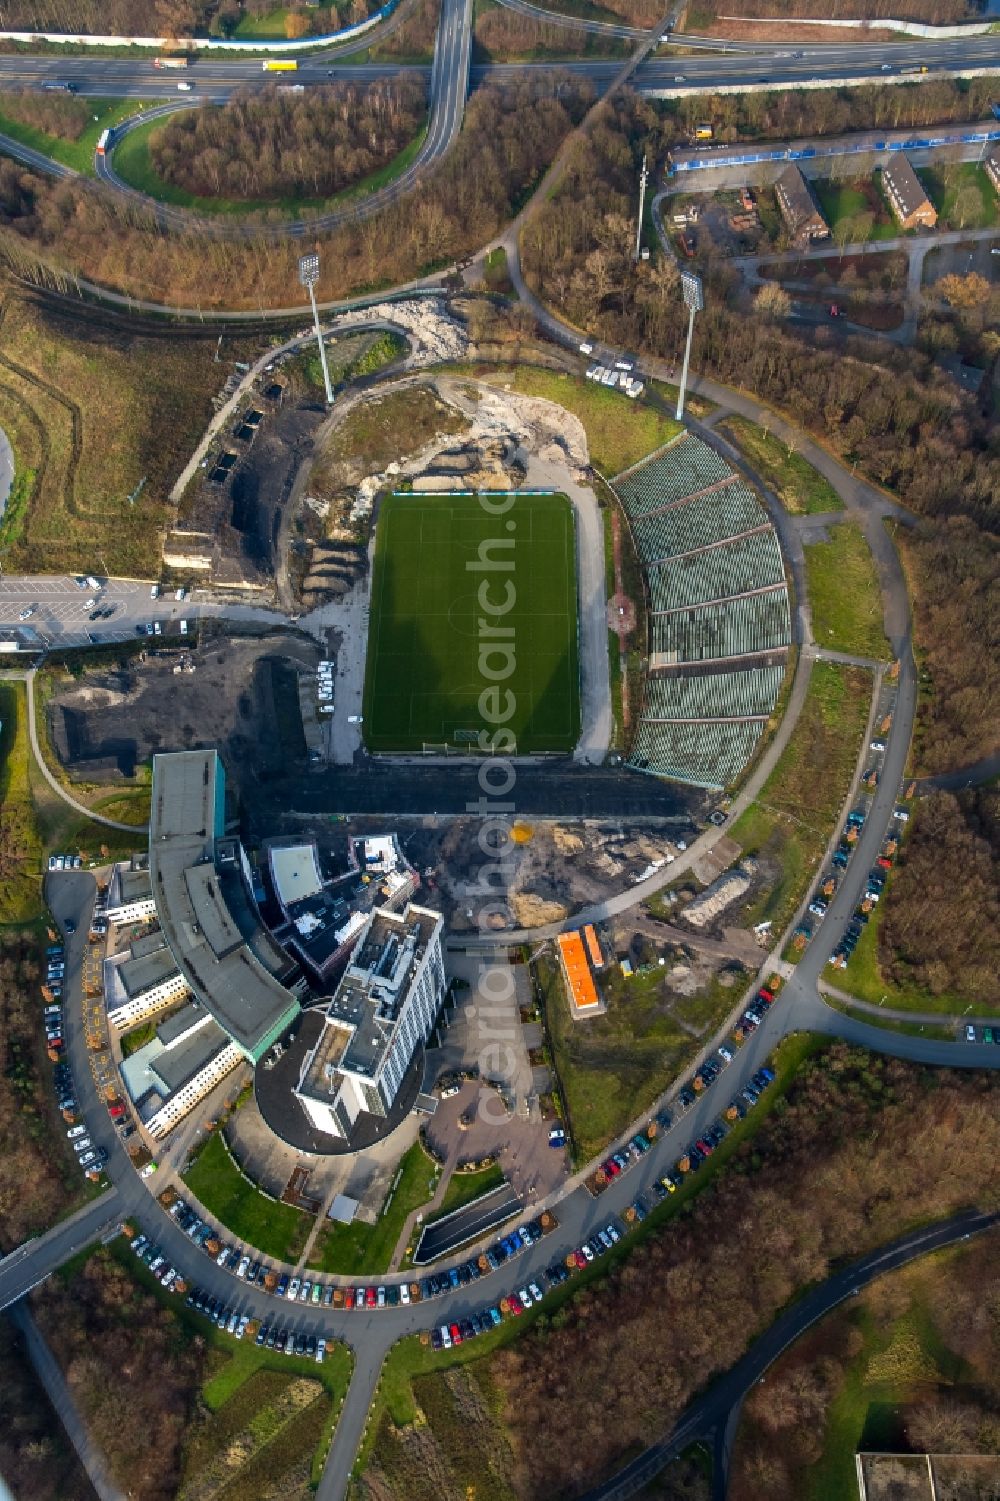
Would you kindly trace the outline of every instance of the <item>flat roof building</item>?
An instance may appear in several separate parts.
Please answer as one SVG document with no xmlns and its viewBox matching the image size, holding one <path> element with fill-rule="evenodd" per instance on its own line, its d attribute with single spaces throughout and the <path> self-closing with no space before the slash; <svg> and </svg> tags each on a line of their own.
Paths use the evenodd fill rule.
<svg viewBox="0 0 1000 1501">
<path fill-rule="evenodd" d="M 369 914 L 345 972 L 331 1000 L 320 1038 L 304 1060 L 295 1092 L 313 1126 L 333 1136 L 349 1137 L 360 1115 L 388 1116 L 415 1054 L 429 1037 L 446 990 L 441 940 L 443 919 L 438 913 L 409 904 L 401 914 L 380 909 Z"/>
<path fill-rule="evenodd" d="M 882 182 L 885 193 L 893 213 L 902 228 L 907 229 L 920 227 L 933 228 L 937 221 L 937 213 L 909 160 L 904 153 L 899 153 L 883 168 Z"/>
<path fill-rule="evenodd" d="M 775 182 L 775 193 L 780 212 L 793 243 L 798 246 L 830 238 L 830 230 L 823 217 L 811 186 L 798 167 L 793 164 L 785 168 Z"/>
<path fill-rule="evenodd" d="M 605 1008 L 597 991 L 591 971 L 582 935 L 579 931 L 557 934 L 557 943 L 562 971 L 567 988 L 571 1016 L 576 1020 L 603 1013 Z"/>
<path fill-rule="evenodd" d="M 154 757 L 150 826 L 149 867 L 153 896 L 163 935 L 177 968 L 200 1003 L 245 1056 L 256 1063 L 300 1014 L 299 1000 L 286 985 L 295 968 L 261 926 L 247 897 L 242 866 L 246 859 L 237 841 L 224 839 L 225 774 L 216 750 L 162 754 Z"/>
<path fill-rule="evenodd" d="M 125 1086 L 143 1124 L 154 1139 L 161 1139 L 190 1109 L 243 1060 L 243 1054 L 211 1017 L 192 1002 L 158 1025 L 154 1039 L 123 1062 L 121 1070 Z"/>
</svg>

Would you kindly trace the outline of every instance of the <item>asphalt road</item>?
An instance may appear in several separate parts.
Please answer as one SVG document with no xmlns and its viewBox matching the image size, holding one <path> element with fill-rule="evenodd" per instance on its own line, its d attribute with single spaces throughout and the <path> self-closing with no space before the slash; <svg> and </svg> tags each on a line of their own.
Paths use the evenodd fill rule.
<svg viewBox="0 0 1000 1501">
<path fill-rule="evenodd" d="M 444 0 L 429 83 L 430 118 L 427 133 L 411 164 L 398 177 L 363 198 L 355 198 L 339 209 L 305 219 L 269 223 L 200 216 L 188 210 L 160 203 L 128 185 L 114 170 L 114 151 L 95 159 L 97 175 L 106 185 L 147 206 L 163 229 L 188 233 L 194 225 L 215 238 L 269 240 L 329 231 L 343 224 L 372 216 L 415 186 L 424 171 L 447 151 L 461 127 L 468 89 L 471 46 L 472 0 Z M 177 97 L 170 103 L 136 117 L 115 131 L 114 144 L 120 142 L 130 129 L 155 118 L 207 101 L 195 66 L 188 71 L 195 92 Z M 359 71 L 374 78 L 371 67 L 321 68 L 301 66 L 294 78 L 295 87 L 327 83 L 343 76 L 356 81 Z M 274 82 L 274 75 L 262 75 L 258 64 L 254 82 Z M 383 75 L 401 71 L 398 65 L 382 69 Z"/>
<path fill-rule="evenodd" d="M 660 1470 L 693 1442 L 711 1434 L 723 1423 L 727 1427 L 724 1457 L 728 1459 L 740 1407 L 746 1395 L 773 1362 L 813 1324 L 877 1278 L 927 1254 L 996 1227 L 1000 1219 L 998 1212 L 966 1211 L 945 1221 L 918 1229 L 838 1271 L 794 1303 L 752 1346 L 746 1355 L 691 1404 L 669 1436 L 648 1448 L 608 1482 L 588 1492 L 581 1501 L 620 1501 L 639 1494 Z"/>
<path fill-rule="evenodd" d="M 1000 35 L 987 35 L 939 41 L 811 45 L 791 52 L 787 45 L 761 46 L 753 53 L 738 51 L 676 57 L 659 54 L 646 60 L 638 71 L 634 85 L 639 91 L 708 92 L 721 86 L 766 83 L 782 88 L 823 79 L 848 81 L 878 75 L 883 82 L 904 67 L 927 66 L 929 76 L 971 68 L 1000 68 Z M 56 82 L 73 82 L 84 96 L 142 99 L 177 98 L 177 76 L 154 68 L 151 60 L 92 57 L 19 56 L 0 58 L 0 83 L 34 89 Z M 262 74 L 260 62 L 226 62 L 205 58 L 187 70 L 186 80 L 193 85 L 188 104 L 202 97 L 219 103 L 235 90 L 274 82 L 274 75 Z M 591 80 L 599 90 L 607 85 L 621 68 L 618 60 L 510 64 L 481 64 L 471 68 L 472 85 L 524 75 L 538 69 L 550 74 L 554 67 Z M 307 88 L 338 78 L 362 79 L 389 76 L 407 67 L 395 62 L 350 64 L 303 58 L 293 80 Z M 460 0 L 450 0 L 443 14 L 453 18 Z"/>
<path fill-rule="evenodd" d="M 787 990 L 717 1082 L 662 1136 L 643 1159 L 616 1179 L 596 1202 L 576 1179 L 555 1206 L 560 1228 L 522 1254 L 514 1264 L 429 1305 L 347 1313 L 275 1300 L 257 1288 L 251 1289 L 198 1250 L 158 1206 L 147 1184 L 135 1173 L 95 1087 L 78 1007 L 70 1001 L 63 1010 L 66 1053 L 73 1069 L 78 1102 L 92 1138 L 109 1152 L 107 1172 L 113 1188 L 77 1217 L 27 1245 L 0 1264 L 0 1308 L 17 1299 L 82 1246 L 126 1216 L 152 1237 L 188 1280 L 237 1309 L 295 1330 L 343 1339 L 356 1351 L 355 1373 L 319 1494 L 329 1501 L 342 1495 L 384 1353 L 399 1336 L 467 1315 L 533 1279 L 624 1209 L 676 1160 L 763 1063 L 786 1032 L 813 1024 L 834 1035 L 849 1035 L 866 1044 L 904 1057 L 962 1067 L 1000 1066 L 1000 1050 L 962 1043 L 950 1044 L 895 1034 L 855 1023 L 815 1001 L 813 1009 L 798 1007 Z M 67 938 L 66 996 L 73 1000 L 80 995 L 80 973 L 94 891 L 93 879 L 82 872 L 48 877 L 45 894 L 59 924 L 72 917 L 78 932 Z M 378 1279 L 384 1283 L 403 1280 L 398 1276 Z M 538 1203 L 531 1214 L 549 1205 Z"/>
</svg>

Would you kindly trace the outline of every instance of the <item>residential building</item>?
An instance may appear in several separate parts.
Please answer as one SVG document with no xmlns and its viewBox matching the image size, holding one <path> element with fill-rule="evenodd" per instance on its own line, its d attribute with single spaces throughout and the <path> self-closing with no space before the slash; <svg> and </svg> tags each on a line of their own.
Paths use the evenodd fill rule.
<svg viewBox="0 0 1000 1501">
<path fill-rule="evenodd" d="M 557 947 L 572 1019 L 577 1020 L 604 1013 L 606 1008 L 597 990 L 592 974 L 583 935 L 578 931 L 557 934 Z M 593 934 L 593 946 L 597 946 L 596 935 L 590 927 L 588 935 L 588 947 Z"/>
<path fill-rule="evenodd" d="M 344 974 L 330 1002 L 319 1039 L 304 1060 L 295 1092 L 314 1128 L 331 1136 L 349 1139 L 361 1115 L 388 1117 L 413 1059 L 430 1035 L 446 989 L 441 941 L 442 915 L 409 903 L 401 913 L 378 909 L 368 915 Z"/>
<path fill-rule="evenodd" d="M 111 1025 L 120 1030 L 133 1026 L 189 994 L 189 986 L 165 944 L 162 933 L 157 930 L 134 941 L 127 956 L 117 955 L 105 964 L 105 992 L 108 1020 Z"/>
<path fill-rule="evenodd" d="M 775 181 L 775 194 L 782 218 L 794 246 L 801 248 L 811 243 L 830 238 L 830 230 L 823 217 L 811 185 L 797 166 L 790 163 Z"/>
<path fill-rule="evenodd" d="M 902 229 L 933 228 L 937 221 L 937 213 L 906 155 L 900 151 L 882 170 L 882 185 L 895 218 Z"/>
<path fill-rule="evenodd" d="M 109 886 L 106 915 L 109 921 L 118 924 L 142 921 L 155 914 L 155 902 L 153 898 L 147 858 L 134 856 L 130 863 L 119 862 L 114 865 Z"/>
<path fill-rule="evenodd" d="M 123 1081 L 141 1122 L 154 1139 L 160 1140 L 203 1098 L 245 1058 L 243 1052 L 202 1008 L 191 1001 L 157 1027 L 154 1039 L 123 1062 L 121 1070 Z"/>
<path fill-rule="evenodd" d="M 986 174 L 995 191 L 1000 195 L 1000 145 L 995 145 L 987 155 L 983 163 Z"/>
</svg>

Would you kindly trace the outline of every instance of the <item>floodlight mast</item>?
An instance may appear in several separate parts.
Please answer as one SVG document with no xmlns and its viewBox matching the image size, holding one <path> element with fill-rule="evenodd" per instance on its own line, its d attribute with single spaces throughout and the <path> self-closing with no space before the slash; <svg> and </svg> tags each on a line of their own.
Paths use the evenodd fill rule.
<svg viewBox="0 0 1000 1501">
<path fill-rule="evenodd" d="M 682 420 L 693 335 L 695 314 L 703 309 L 704 305 L 702 281 L 699 276 L 691 272 L 682 272 L 681 277 L 682 294 L 684 303 L 689 309 L 689 323 L 675 419 Z"/>
<path fill-rule="evenodd" d="M 312 311 L 324 382 L 327 406 L 334 405 L 334 398 L 320 325 L 314 289 L 319 277 L 319 255 L 313 252 L 299 258 L 299 282 L 308 289 Z"/>
</svg>

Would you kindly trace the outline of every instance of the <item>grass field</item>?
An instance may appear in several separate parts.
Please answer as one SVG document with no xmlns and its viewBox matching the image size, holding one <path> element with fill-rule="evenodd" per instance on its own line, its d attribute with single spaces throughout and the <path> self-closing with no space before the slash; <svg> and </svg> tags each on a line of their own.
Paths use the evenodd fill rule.
<svg viewBox="0 0 1000 1501">
<path fill-rule="evenodd" d="M 386 1271 L 408 1215 L 432 1197 L 437 1181 L 437 1172 L 420 1143 L 416 1142 L 404 1155 L 399 1166 L 400 1178 L 390 1200 L 373 1226 L 356 1221 L 349 1226 L 328 1221 L 319 1233 L 309 1265 L 324 1271 L 353 1275 L 368 1275 Z"/>
<path fill-rule="evenodd" d="M 733 983 L 723 985 L 717 975 L 691 997 L 674 993 L 666 987 L 662 968 L 626 980 L 614 966 L 602 974 L 601 989 L 608 1006 L 607 1014 L 592 1019 L 583 1027 L 571 1019 L 559 967 L 546 957 L 536 962 L 536 974 L 545 1007 L 546 1026 L 571 1128 L 576 1162 L 589 1161 L 652 1103 L 693 1058 L 730 1011 L 750 977 L 733 974 Z"/>
<path fill-rule="evenodd" d="M 482 1195 L 500 1186 L 505 1180 L 504 1172 L 498 1163 L 481 1170 L 473 1172 L 453 1173 L 445 1191 L 441 1205 L 435 1216 L 439 1218 L 465 1206 Z"/>
<path fill-rule="evenodd" d="M 747 854 L 758 854 L 775 870 L 774 878 L 743 917 L 744 925 L 771 919 L 775 936 L 780 934 L 791 918 L 819 864 L 851 782 L 870 706 L 872 676 L 864 669 L 817 661 L 812 668 L 806 700 L 789 742 L 754 804 L 737 821 L 729 832 Z"/>
<path fill-rule="evenodd" d="M 236 199 L 198 196 L 167 180 L 156 171 L 150 152 L 151 138 L 165 128 L 163 120 L 152 120 L 129 131 L 113 151 L 114 169 L 123 180 L 139 191 L 159 201 L 207 215 L 242 216 L 277 212 L 289 217 L 323 213 L 335 205 L 376 190 L 397 177 L 411 165 L 426 135 L 426 123 L 405 147 L 375 172 L 328 198 L 310 198 L 305 195 L 263 199 Z"/>
<path fill-rule="evenodd" d="M 73 309 L 32 303 L 10 283 L 0 279 L 0 422 L 14 449 L 18 472 L 34 475 L 28 502 L 0 526 L 4 569 L 14 572 L 88 571 L 140 578 L 160 575 L 160 537 L 173 513 L 166 500 L 180 464 L 201 435 L 227 368 L 213 363 L 217 336 L 164 338 L 138 333 L 109 317 L 100 323 L 78 322 Z M 226 344 L 227 358 L 243 358 L 259 348 L 247 339 Z M 144 481 L 134 504 L 127 497 Z"/>
<path fill-rule="evenodd" d="M 138 100 L 90 99 L 85 100 L 92 119 L 77 140 L 73 141 L 49 134 L 10 118 L 2 113 L 3 97 L 0 92 L 0 132 L 27 146 L 40 152 L 84 175 L 94 177 L 94 157 L 98 138 L 103 130 L 112 127 L 150 107 Z"/>
<path fill-rule="evenodd" d="M 494 734 L 500 724 L 516 738 L 517 752 L 570 751 L 578 736 L 580 719 L 576 582 L 573 514 L 566 497 L 545 495 L 508 498 L 486 505 L 481 497 L 407 496 L 387 497 L 378 516 L 364 703 L 365 739 L 371 751 L 419 751 L 424 744 L 468 744 L 457 735 L 471 735 L 473 753 L 478 733 Z"/>
<path fill-rule="evenodd" d="M 0 683 L 0 923 L 26 922 L 39 915 L 41 900 L 41 846 L 32 798 L 30 772 L 31 752 L 28 738 L 25 687 L 23 683 Z"/>
<path fill-rule="evenodd" d="M 842 220 L 856 218 L 860 214 L 870 213 L 875 217 L 870 239 L 874 241 L 895 238 L 900 232 L 884 198 L 874 179 L 865 179 L 853 182 L 836 181 L 820 177 L 812 182 L 823 215 L 833 232 Z"/>
<path fill-rule="evenodd" d="M 243 1177 L 234 1165 L 220 1133 L 211 1134 L 183 1178 L 193 1195 L 237 1237 L 255 1247 L 266 1256 L 293 1262 L 303 1247 L 312 1224 L 310 1217 L 294 1207 L 271 1200 Z"/>
<path fill-rule="evenodd" d="M 821 647 L 878 659 L 887 659 L 889 652 L 883 628 L 883 610 L 878 578 L 872 554 L 859 527 L 853 523 L 843 522 L 828 527 L 828 541 L 808 543 L 804 547 L 808 592 L 814 640 Z"/>
<path fill-rule="evenodd" d="M 783 442 L 756 424 L 736 415 L 722 423 L 722 430 L 732 438 L 767 485 L 778 497 L 785 509 L 793 514 L 813 514 L 842 509 L 842 502 L 833 487 L 797 452 L 789 452 Z"/>
<path fill-rule="evenodd" d="M 577 416 L 583 425 L 592 462 L 606 476 L 617 474 L 669 441 L 681 431 L 681 425 L 641 402 L 631 402 L 624 395 L 593 384 L 581 378 L 523 365 L 502 373 L 502 383 L 511 385 L 514 390 L 554 402 Z"/>
<path fill-rule="evenodd" d="M 997 196 L 982 167 L 972 162 L 951 164 L 945 168 L 921 167 L 920 175 L 939 214 L 939 223 L 950 229 L 987 228 L 1000 223 L 1000 207 Z"/>
</svg>

